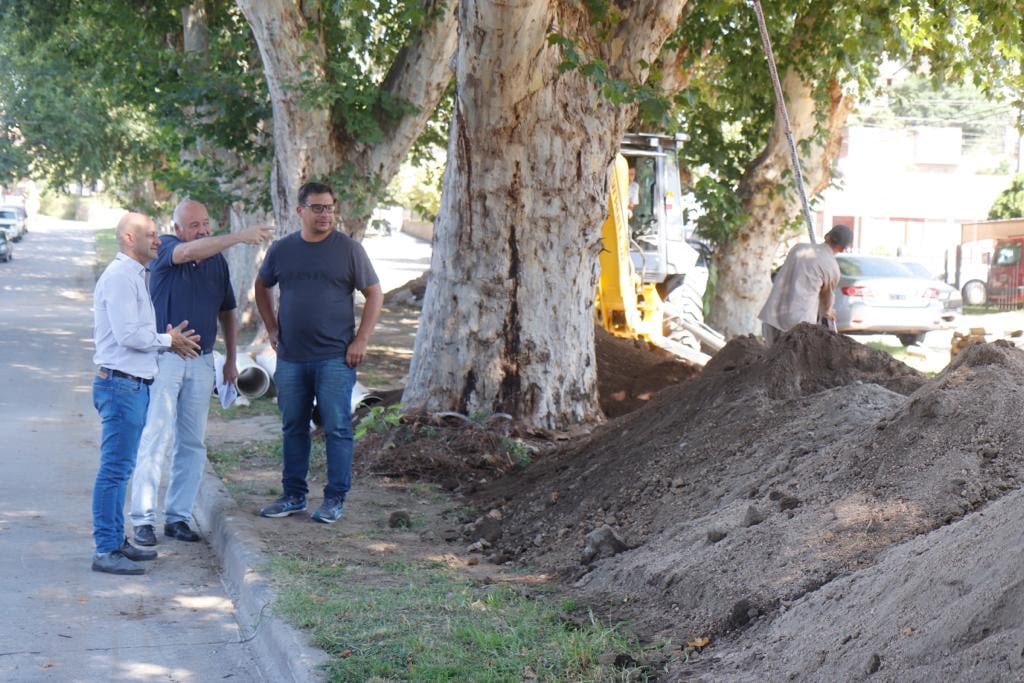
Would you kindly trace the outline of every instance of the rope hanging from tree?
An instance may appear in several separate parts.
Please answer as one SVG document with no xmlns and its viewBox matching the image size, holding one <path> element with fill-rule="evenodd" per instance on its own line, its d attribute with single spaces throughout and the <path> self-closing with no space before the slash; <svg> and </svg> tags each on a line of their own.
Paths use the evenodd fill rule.
<svg viewBox="0 0 1024 683">
<path fill-rule="evenodd" d="M 791 153 L 791 161 L 806 223 L 810 242 L 815 243 L 814 230 L 809 205 L 804 186 L 802 172 L 781 86 L 760 0 L 752 0 L 773 85 L 777 105 Z"/>
</svg>

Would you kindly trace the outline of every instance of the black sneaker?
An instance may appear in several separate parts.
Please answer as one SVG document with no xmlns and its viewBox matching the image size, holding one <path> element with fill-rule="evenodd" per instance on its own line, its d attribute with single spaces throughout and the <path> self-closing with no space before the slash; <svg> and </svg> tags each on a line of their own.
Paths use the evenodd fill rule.
<svg viewBox="0 0 1024 683">
<path fill-rule="evenodd" d="M 106 553 L 98 553 L 93 556 L 92 567 L 92 571 L 121 575 L 140 575 L 145 573 L 145 568 L 140 564 L 128 558 L 119 549 Z"/>
<path fill-rule="evenodd" d="M 318 509 L 312 514 L 312 519 L 320 523 L 332 524 L 342 517 L 343 509 L 343 499 L 339 498 L 326 498 Z"/>
<path fill-rule="evenodd" d="M 285 517 L 295 513 L 306 510 L 306 501 L 304 496 L 286 495 L 281 496 L 269 505 L 261 509 L 259 514 L 264 517 L 275 518 Z"/>
<path fill-rule="evenodd" d="M 141 546 L 153 546 L 157 544 L 157 540 L 153 525 L 145 524 L 134 528 L 134 539 L 135 543 Z"/>
<path fill-rule="evenodd" d="M 156 559 L 158 554 L 156 550 L 148 550 L 132 546 L 126 538 L 119 549 L 122 555 L 135 562 L 151 561 Z"/>
</svg>

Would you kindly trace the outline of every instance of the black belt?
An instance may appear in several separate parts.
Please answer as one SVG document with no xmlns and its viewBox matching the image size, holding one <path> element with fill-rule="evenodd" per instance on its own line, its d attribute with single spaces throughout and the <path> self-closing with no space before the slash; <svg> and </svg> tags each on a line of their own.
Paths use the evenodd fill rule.
<svg viewBox="0 0 1024 683">
<path fill-rule="evenodd" d="M 104 367 L 100 367 L 100 370 L 108 373 L 112 376 L 136 381 L 146 385 L 152 385 L 154 381 L 152 378 L 148 379 L 139 377 L 114 369 Z"/>
</svg>

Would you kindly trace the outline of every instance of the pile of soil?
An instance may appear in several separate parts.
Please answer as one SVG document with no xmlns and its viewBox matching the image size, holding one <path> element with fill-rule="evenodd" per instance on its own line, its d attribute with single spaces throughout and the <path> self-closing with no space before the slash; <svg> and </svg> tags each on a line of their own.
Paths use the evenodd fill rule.
<svg viewBox="0 0 1024 683">
<path fill-rule="evenodd" d="M 618 417 L 638 409 L 651 400 L 655 393 L 668 386 L 678 384 L 696 375 L 701 369 L 662 349 L 650 346 L 642 342 L 617 338 L 598 326 L 595 330 L 595 350 L 598 380 L 598 392 L 601 409 L 608 418 Z"/>
<path fill-rule="evenodd" d="M 588 602 L 608 605 L 611 614 L 629 617 L 640 629 L 681 642 L 697 637 L 726 638 L 714 657 L 721 657 L 744 630 L 767 623 L 793 603 L 834 580 L 876 565 L 881 553 L 974 512 L 1016 488 L 1024 472 L 1024 444 L 1019 435 L 1019 417 L 1024 406 L 1024 353 L 1005 343 L 972 346 L 932 381 L 887 355 L 807 324 L 790 331 L 770 349 L 752 337 L 734 340 L 695 378 L 661 392 L 646 406 L 599 429 L 587 442 L 489 486 L 476 497 L 478 507 L 503 519 L 495 555 L 546 568 L 572 583 Z M 935 610 L 948 608 L 938 599 Z"/>
<path fill-rule="evenodd" d="M 452 419 L 437 421 L 408 421 L 388 435 L 366 435 L 357 449 L 356 470 L 375 475 L 440 483 L 444 488 L 462 493 L 475 491 L 479 485 L 518 470 L 527 463 L 556 451 L 565 445 L 536 439 L 511 441 L 507 423 L 478 424 Z M 647 404 L 658 391 L 685 381 L 698 373 L 699 368 L 663 350 L 640 343 L 614 337 L 602 329 L 595 328 L 595 347 L 600 405 L 605 414 L 612 418 L 631 412 Z M 403 390 L 399 389 L 372 391 L 373 403 L 359 407 L 354 416 L 357 423 L 375 406 L 388 406 L 400 403 Z"/>
<path fill-rule="evenodd" d="M 400 426 L 383 433 L 369 433 L 360 441 L 354 462 L 355 471 L 395 479 L 438 483 L 446 490 L 462 493 L 473 493 L 482 485 L 528 465 L 541 448 L 509 437 L 503 421 L 477 422 L 452 416 L 448 418 L 405 420 Z"/>
</svg>

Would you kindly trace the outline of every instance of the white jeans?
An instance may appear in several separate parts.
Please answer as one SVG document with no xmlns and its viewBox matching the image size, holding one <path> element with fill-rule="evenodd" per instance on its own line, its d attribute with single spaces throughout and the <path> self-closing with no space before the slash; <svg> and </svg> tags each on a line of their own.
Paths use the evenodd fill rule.
<svg viewBox="0 0 1024 683">
<path fill-rule="evenodd" d="M 164 509 L 165 523 L 188 522 L 202 478 L 206 460 L 205 435 L 210 402 L 215 380 L 213 354 L 208 354 L 185 360 L 172 352 L 164 352 L 158 357 L 158 373 L 150 390 L 150 401 L 145 425 L 141 438 L 131 491 L 131 507 L 130 516 L 133 526 L 155 525 L 158 490 L 162 472 L 168 453 L 173 452 Z"/>
</svg>

